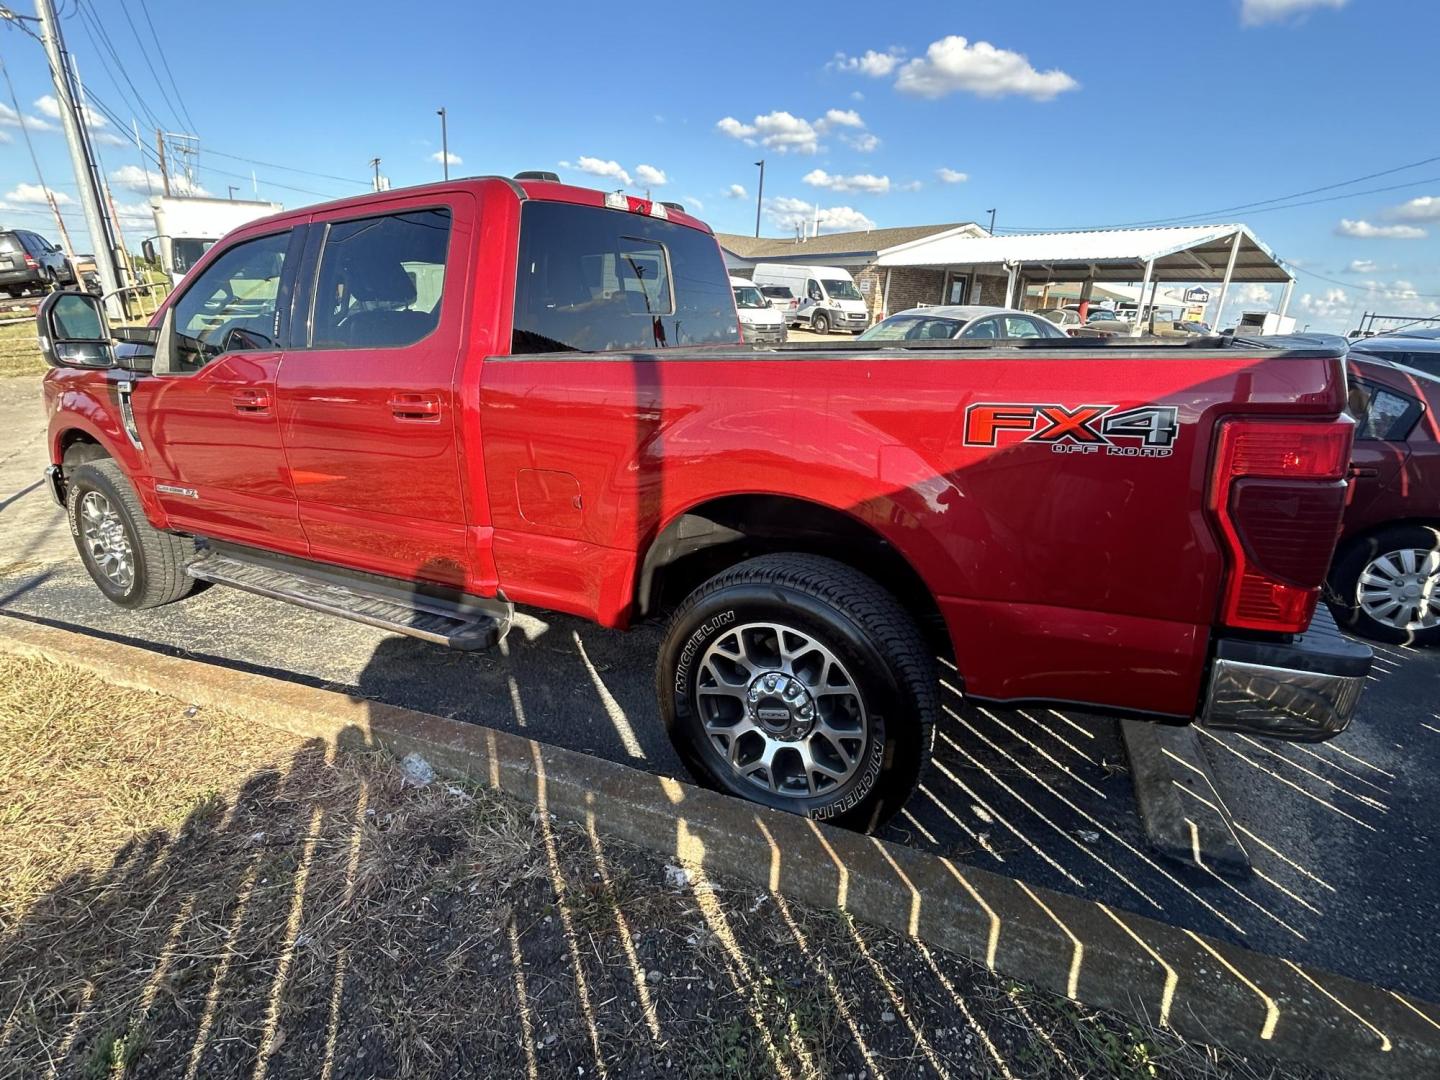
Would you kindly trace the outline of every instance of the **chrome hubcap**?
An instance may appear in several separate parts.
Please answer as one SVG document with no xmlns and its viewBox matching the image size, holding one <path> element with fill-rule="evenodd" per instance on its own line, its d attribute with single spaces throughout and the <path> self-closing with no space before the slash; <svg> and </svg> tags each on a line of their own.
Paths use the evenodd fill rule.
<svg viewBox="0 0 1440 1080">
<path fill-rule="evenodd" d="M 81 534 L 94 564 L 111 583 L 121 590 L 128 590 L 134 581 L 134 566 L 133 553 L 121 518 L 106 496 L 96 490 L 84 493 L 80 504 Z"/>
<path fill-rule="evenodd" d="M 866 714 L 860 692 L 842 662 L 825 646 L 806 633 L 778 623 L 751 623 L 727 631 L 714 640 L 701 658 L 697 687 L 698 706 L 703 727 L 712 744 L 736 775 L 767 792 L 792 797 L 808 797 L 833 791 L 848 781 L 861 766 L 868 741 Z"/>
<path fill-rule="evenodd" d="M 1413 631 L 1440 626 L 1440 550 L 1402 549 L 1377 556 L 1361 572 L 1357 588 L 1357 600 L 1362 609 L 1378 623 L 1400 630 Z"/>
</svg>

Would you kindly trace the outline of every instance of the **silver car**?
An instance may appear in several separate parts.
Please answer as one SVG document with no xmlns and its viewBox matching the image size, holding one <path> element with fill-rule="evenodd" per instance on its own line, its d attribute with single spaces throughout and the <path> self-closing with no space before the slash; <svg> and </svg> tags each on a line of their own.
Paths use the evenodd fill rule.
<svg viewBox="0 0 1440 1080">
<path fill-rule="evenodd" d="M 968 338 L 999 339 L 1032 338 L 1066 339 L 1067 335 L 1047 319 L 1027 312 L 1001 307 L 973 305 L 946 305 L 911 309 L 890 316 L 859 334 L 859 340 L 880 341 Z"/>
</svg>

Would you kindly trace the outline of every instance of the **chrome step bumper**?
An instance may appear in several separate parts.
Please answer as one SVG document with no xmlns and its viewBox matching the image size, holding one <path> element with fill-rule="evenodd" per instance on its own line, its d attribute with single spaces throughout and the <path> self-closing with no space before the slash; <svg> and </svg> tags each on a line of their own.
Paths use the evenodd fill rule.
<svg viewBox="0 0 1440 1080">
<path fill-rule="evenodd" d="M 1355 712 L 1374 657 L 1370 648 L 1341 634 L 1327 608 L 1320 605 L 1308 631 L 1287 643 L 1223 637 L 1217 641 L 1207 694 L 1198 722 L 1206 727 L 1294 741 L 1319 742 L 1344 732 Z"/>
</svg>

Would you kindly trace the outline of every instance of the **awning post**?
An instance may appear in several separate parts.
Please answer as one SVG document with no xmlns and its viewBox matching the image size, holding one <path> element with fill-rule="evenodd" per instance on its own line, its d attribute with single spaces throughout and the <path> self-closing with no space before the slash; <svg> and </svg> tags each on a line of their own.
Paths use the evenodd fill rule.
<svg viewBox="0 0 1440 1080">
<path fill-rule="evenodd" d="M 1007 288 L 1004 306 L 1008 308 L 1012 308 L 1019 269 L 1019 263 L 1009 263 L 1008 267 Z"/>
<path fill-rule="evenodd" d="M 882 294 L 881 313 L 881 319 L 888 318 L 889 313 L 888 302 L 892 269 L 887 267 L 885 276 Z"/>
<path fill-rule="evenodd" d="M 1143 317 L 1145 297 L 1150 285 L 1153 276 L 1154 264 L 1153 258 L 1146 261 L 1144 273 L 1139 293 L 1136 313 L 1130 336 L 1135 337 L 1141 336 L 1141 328 L 1143 324 Z"/>
<path fill-rule="evenodd" d="M 1286 283 L 1283 290 L 1281 300 L 1278 309 L 1278 315 L 1284 317 L 1287 313 L 1295 283 L 1295 278 L 1291 277 Z"/>
<path fill-rule="evenodd" d="M 1231 281 L 1243 235 L 1242 230 L 1237 230 L 1234 236 L 1224 275 L 1218 296 L 1214 319 L 1212 323 L 1212 329 L 1219 330 L 1225 301 Z"/>
</svg>

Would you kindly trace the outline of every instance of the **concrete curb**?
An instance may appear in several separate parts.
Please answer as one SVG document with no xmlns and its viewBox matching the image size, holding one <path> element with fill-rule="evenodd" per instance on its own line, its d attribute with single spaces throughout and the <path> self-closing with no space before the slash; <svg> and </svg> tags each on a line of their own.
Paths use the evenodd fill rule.
<svg viewBox="0 0 1440 1080">
<path fill-rule="evenodd" d="M 1252 869 L 1249 856 L 1240 840 L 1193 727 L 1168 725 L 1134 720 L 1121 721 L 1122 736 L 1130 762 L 1139 814 L 1149 842 L 1159 853 L 1177 862 L 1198 864 L 1236 878 L 1247 877 Z"/>
<path fill-rule="evenodd" d="M 417 751 L 443 773 L 488 784 L 568 820 L 594 822 L 596 830 L 817 907 L 843 908 L 858 918 L 970 957 L 1000 973 L 1091 1005 L 1167 1026 L 1184 1037 L 1225 1046 L 1236 1053 L 1286 1058 L 1345 1077 L 1440 1076 L 1440 1008 L 1364 983 L 1240 948 L 1149 919 L 924 853 L 776 812 L 669 779 L 498 731 L 341 694 L 8 618 L 0 623 L 0 652 L 45 658 L 86 669 L 109 681 L 239 713 L 271 726 L 351 747 L 381 747 L 398 756 Z"/>
</svg>

